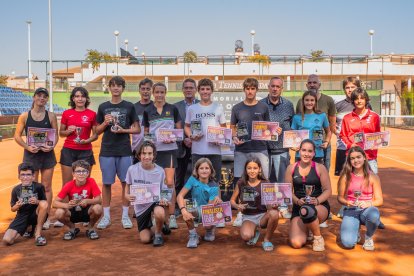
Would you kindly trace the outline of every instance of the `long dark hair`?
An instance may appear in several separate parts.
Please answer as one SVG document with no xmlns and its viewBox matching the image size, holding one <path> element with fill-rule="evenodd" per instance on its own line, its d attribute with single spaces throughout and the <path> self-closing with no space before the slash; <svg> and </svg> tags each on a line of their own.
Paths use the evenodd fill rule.
<svg viewBox="0 0 414 276">
<path fill-rule="evenodd" d="M 349 151 L 347 156 L 346 161 L 340 175 L 338 182 L 338 190 L 339 188 L 339 182 L 340 184 L 342 180 L 345 176 L 345 191 L 347 191 L 350 184 L 351 179 L 351 175 L 353 172 L 353 168 L 352 166 L 350 157 L 351 153 L 356 152 L 361 153 L 364 158 L 363 170 L 364 180 L 364 184 L 365 188 L 368 188 L 369 186 L 370 169 L 366 154 L 362 148 L 358 146 L 353 146 L 355 147 L 351 147 Z"/>
<path fill-rule="evenodd" d="M 309 95 L 315 98 L 315 104 L 313 108 L 313 112 L 317 114 L 321 113 L 321 112 L 318 108 L 318 100 L 316 92 L 311 90 L 308 90 L 303 93 L 301 101 L 302 101 L 302 121 L 304 120 L 305 112 L 306 109 L 304 101 L 305 97 Z"/>
<path fill-rule="evenodd" d="M 251 162 L 255 163 L 259 166 L 260 170 L 259 175 L 258 173 L 258 178 L 259 180 L 263 180 L 267 181 L 267 179 L 263 174 L 263 170 L 262 165 L 260 161 L 261 160 L 256 157 L 253 157 L 249 159 L 245 162 L 243 174 L 242 177 L 243 180 L 246 185 L 249 179 L 247 172 L 247 165 Z"/>
</svg>

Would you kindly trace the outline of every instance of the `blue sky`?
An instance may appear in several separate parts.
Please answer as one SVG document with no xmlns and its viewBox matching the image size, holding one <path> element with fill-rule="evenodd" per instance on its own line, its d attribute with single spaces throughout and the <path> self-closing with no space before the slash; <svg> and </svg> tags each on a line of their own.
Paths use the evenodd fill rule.
<svg viewBox="0 0 414 276">
<path fill-rule="evenodd" d="M 293 0 L 289 1 L 265 0 L 246 1 L 224 0 L 193 1 L 187 0 L 153 0 L 149 1 L 117 0 L 52 0 L 53 22 L 53 59 L 84 59 L 87 48 L 115 53 L 115 38 L 113 33 L 116 29 L 120 32 L 119 41 L 122 46 L 125 39 L 129 40 L 129 50 L 136 46 L 148 56 L 170 55 L 179 56 L 189 50 L 195 50 L 200 56 L 228 54 L 234 52 L 234 42 L 239 39 L 243 41 L 245 52 L 251 52 L 251 41 L 250 30 L 256 30 L 255 42 L 260 44 L 262 53 L 278 55 L 289 54 L 309 54 L 311 49 L 321 49 L 327 54 L 368 54 L 370 45 L 368 31 L 374 28 L 374 53 L 414 53 L 414 38 L 412 34 L 414 1 L 356 0 L 341 1 L 323 0 L 305 1 Z M 2 4 L 0 23 L 2 30 L 2 38 L 0 56 L 0 74 L 27 75 L 27 27 L 26 20 L 32 20 L 32 59 L 48 59 L 48 0 L 4 0 Z M 42 76 L 46 68 L 34 65 L 33 72 Z"/>
</svg>

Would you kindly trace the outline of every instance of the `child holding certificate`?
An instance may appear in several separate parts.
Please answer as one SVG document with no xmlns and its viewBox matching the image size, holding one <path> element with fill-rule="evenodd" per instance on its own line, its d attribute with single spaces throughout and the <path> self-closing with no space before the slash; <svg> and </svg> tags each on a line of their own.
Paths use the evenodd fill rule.
<svg viewBox="0 0 414 276">
<path fill-rule="evenodd" d="M 188 248 L 197 248 L 199 241 L 199 236 L 194 226 L 195 221 L 198 221 L 201 216 L 200 207 L 202 205 L 222 203 L 221 202 L 218 183 L 214 181 L 215 170 L 211 162 L 208 158 L 200 158 L 195 164 L 193 174 L 189 179 L 178 195 L 177 198 L 178 205 L 189 230 L 189 239 L 187 245 Z M 215 226 L 205 227 L 206 231 L 204 238 L 205 241 L 215 241 Z M 191 191 L 192 200 L 190 201 L 191 207 L 186 203 L 184 197 Z"/>
<path fill-rule="evenodd" d="M 278 224 L 279 214 L 276 205 L 272 206 L 266 206 L 261 204 L 261 183 L 267 181 L 263 174 L 262 166 L 260 160 L 254 156 L 245 163 L 243 175 L 237 183 L 230 201 L 233 208 L 235 208 L 242 212 L 242 224 L 240 230 L 241 238 L 245 241 L 247 245 L 255 245 L 259 239 L 260 233 L 259 228 L 266 229 L 266 231 L 262 245 L 264 251 L 273 251 L 274 247 L 270 239 Z M 235 203 L 237 198 L 239 198 L 239 204 Z"/>
<path fill-rule="evenodd" d="M 165 226 L 165 208 L 168 208 L 169 204 L 168 200 L 160 197 L 161 192 L 169 189 L 165 183 L 165 174 L 163 169 L 155 163 L 157 152 L 155 145 L 149 141 L 144 141 L 137 152 L 137 158 L 139 162 L 129 167 L 126 178 L 127 188 L 126 197 L 130 202 L 134 202 L 134 206 L 140 239 L 142 243 L 149 243 L 153 240 L 153 247 L 164 246 L 164 240 L 162 234 L 170 234 L 170 230 Z M 156 198 L 150 191 L 144 192 L 144 198 L 148 199 L 146 203 L 138 204 L 136 203 L 136 199 L 141 196 L 131 192 L 134 190 L 138 191 L 144 189 L 140 186 L 152 186 L 157 184 L 158 188 L 158 201 Z M 151 222 L 152 214 L 155 219 L 155 225 Z"/>
</svg>

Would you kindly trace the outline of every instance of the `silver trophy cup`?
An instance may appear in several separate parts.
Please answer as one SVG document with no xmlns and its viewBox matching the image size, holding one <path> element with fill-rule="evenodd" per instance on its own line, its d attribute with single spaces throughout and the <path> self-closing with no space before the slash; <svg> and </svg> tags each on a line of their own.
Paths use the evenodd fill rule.
<svg viewBox="0 0 414 276">
<path fill-rule="evenodd" d="M 75 139 L 74 140 L 75 143 L 80 143 L 81 139 L 80 136 L 82 133 L 82 129 L 83 131 L 82 127 L 76 127 L 75 130 L 76 135 L 77 135 Z"/>
<path fill-rule="evenodd" d="M 314 188 L 314 185 L 304 185 L 305 195 L 306 195 L 305 200 L 306 204 L 310 204 L 311 202 L 311 196 L 313 192 Z"/>
<path fill-rule="evenodd" d="M 353 192 L 354 196 L 356 199 L 354 203 L 355 206 L 356 204 L 356 207 L 359 203 L 359 198 L 361 195 L 361 191 L 359 190 L 354 190 Z"/>
<path fill-rule="evenodd" d="M 112 123 L 111 130 L 113 131 L 117 131 L 119 128 L 119 113 L 117 112 L 111 112 L 112 119 Z"/>
</svg>

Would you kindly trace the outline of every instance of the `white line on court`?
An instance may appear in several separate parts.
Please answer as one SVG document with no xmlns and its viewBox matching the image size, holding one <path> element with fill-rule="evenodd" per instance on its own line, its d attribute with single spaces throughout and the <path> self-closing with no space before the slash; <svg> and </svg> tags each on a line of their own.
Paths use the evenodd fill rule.
<svg viewBox="0 0 414 276">
<path fill-rule="evenodd" d="M 381 148 L 381 152 L 383 150 L 402 150 L 407 151 L 414 152 L 414 150 L 411 150 L 405 147 L 384 147 L 386 148 Z"/>
<path fill-rule="evenodd" d="M 414 167 L 414 164 L 409 163 L 402 161 L 399 160 L 382 154 L 379 154 L 379 156 L 392 160 L 399 163 Z"/>
<path fill-rule="evenodd" d="M 11 185 L 3 188 L 1 190 L 0 188 L 0 192 L 6 190 L 19 184 L 20 183 L 16 183 L 16 184 Z"/>
</svg>

